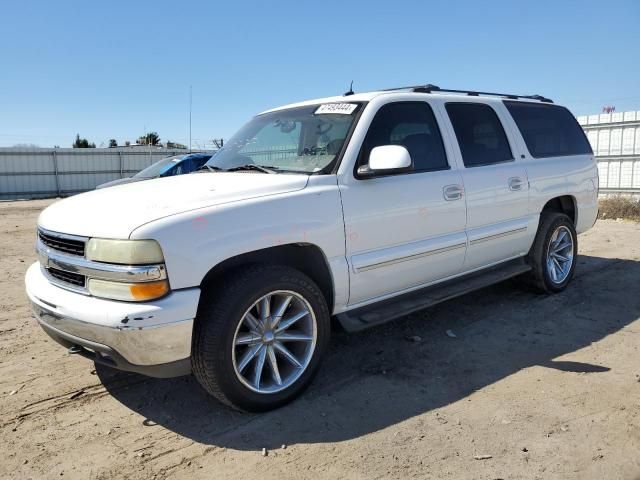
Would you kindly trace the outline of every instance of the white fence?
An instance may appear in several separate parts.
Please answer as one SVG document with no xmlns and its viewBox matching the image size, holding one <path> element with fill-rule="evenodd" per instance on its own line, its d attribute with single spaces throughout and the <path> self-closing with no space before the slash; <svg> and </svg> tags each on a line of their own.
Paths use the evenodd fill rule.
<svg viewBox="0 0 640 480">
<path fill-rule="evenodd" d="M 131 176 L 154 162 L 171 155 L 186 154 L 186 150 L 149 147 L 120 147 L 116 148 L 75 149 L 67 148 L 0 148 L 0 200 L 44 198 L 70 195 L 93 189 L 99 184 L 120 178 Z"/>
<path fill-rule="evenodd" d="M 629 111 L 577 117 L 588 138 L 598 162 L 599 180 L 600 193 L 640 193 L 640 111 Z"/>
<path fill-rule="evenodd" d="M 599 183 L 599 189 L 601 193 L 635 193 L 640 192 L 640 160 L 632 159 L 598 159 Z"/>
</svg>

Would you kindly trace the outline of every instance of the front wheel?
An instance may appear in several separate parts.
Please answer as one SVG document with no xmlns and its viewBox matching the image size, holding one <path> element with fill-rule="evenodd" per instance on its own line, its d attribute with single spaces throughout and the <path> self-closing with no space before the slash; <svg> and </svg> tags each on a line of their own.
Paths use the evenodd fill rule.
<svg viewBox="0 0 640 480">
<path fill-rule="evenodd" d="M 573 222 L 566 214 L 552 212 L 542 212 L 538 231 L 534 243 L 528 256 L 528 261 L 532 268 L 530 276 L 530 282 L 539 292 L 554 293 L 564 290 L 574 275 L 578 247 L 577 236 Z"/>
<path fill-rule="evenodd" d="M 283 266 L 257 266 L 244 269 L 231 276 L 215 293 L 203 291 L 203 298 L 195 325 L 192 358 L 193 371 L 197 379 L 208 392 L 226 404 L 239 409 L 251 411 L 262 411 L 276 408 L 290 401 L 302 392 L 311 381 L 318 368 L 329 339 L 330 322 L 328 309 L 321 291 L 313 281 L 299 271 Z"/>
</svg>

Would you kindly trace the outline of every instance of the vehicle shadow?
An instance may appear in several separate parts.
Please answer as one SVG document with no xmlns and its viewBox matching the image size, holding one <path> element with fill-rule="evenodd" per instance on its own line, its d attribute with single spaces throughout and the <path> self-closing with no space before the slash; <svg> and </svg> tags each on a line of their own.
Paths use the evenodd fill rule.
<svg viewBox="0 0 640 480">
<path fill-rule="evenodd" d="M 97 365 L 97 373 L 114 398 L 146 418 L 144 423 L 151 428 L 157 424 L 200 443 L 243 450 L 256 450 L 303 443 L 335 442 L 352 439 L 387 427 L 465 398 L 474 392 L 528 367 L 537 366 L 557 369 L 565 375 L 597 375 L 615 366 L 609 365 L 592 365 L 557 358 L 585 347 L 619 330 L 640 317 L 640 295 L 629 295 L 630 291 L 640 291 L 640 262 L 581 255 L 575 280 L 565 292 L 551 296 L 538 295 L 518 286 L 515 280 L 493 286 L 388 324 L 358 334 L 334 333 L 331 348 L 319 376 L 300 399 L 276 411 L 257 415 L 240 413 L 225 407 L 206 395 L 193 377 L 142 380 L 142 376 L 118 372 Z M 444 334 L 450 329 L 456 337 Z M 541 384 L 531 384 L 532 391 Z M 132 382 L 122 381 L 128 375 Z"/>
</svg>

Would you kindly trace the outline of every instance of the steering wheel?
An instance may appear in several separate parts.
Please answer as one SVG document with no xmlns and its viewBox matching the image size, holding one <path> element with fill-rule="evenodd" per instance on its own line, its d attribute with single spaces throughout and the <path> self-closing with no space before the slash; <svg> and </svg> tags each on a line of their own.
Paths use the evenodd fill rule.
<svg viewBox="0 0 640 480">
<path fill-rule="evenodd" d="M 318 155 L 327 147 L 310 146 L 312 147 L 304 147 L 303 151 L 303 155 Z"/>
</svg>

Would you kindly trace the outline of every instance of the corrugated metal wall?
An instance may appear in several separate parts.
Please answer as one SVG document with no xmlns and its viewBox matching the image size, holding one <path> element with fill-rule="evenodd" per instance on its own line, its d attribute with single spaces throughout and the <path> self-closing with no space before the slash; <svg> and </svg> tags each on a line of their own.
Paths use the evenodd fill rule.
<svg viewBox="0 0 640 480">
<path fill-rule="evenodd" d="M 632 193 L 640 192 L 640 111 L 628 111 L 576 117 L 584 129 L 598 162 L 600 190 L 603 193 L 611 192 Z"/>
<path fill-rule="evenodd" d="M 167 156 L 186 154 L 185 150 L 171 150 L 163 148 L 124 147 L 120 148 L 106 148 L 84 149 L 60 148 L 51 149 L 39 148 L 0 148 L 0 199 L 26 199 L 65 196 L 93 189 L 99 184 L 120 178 L 131 176 L 151 164 Z"/>
</svg>

